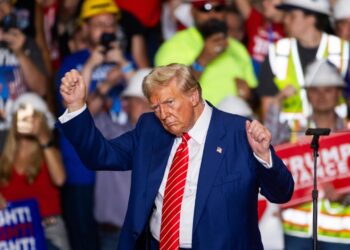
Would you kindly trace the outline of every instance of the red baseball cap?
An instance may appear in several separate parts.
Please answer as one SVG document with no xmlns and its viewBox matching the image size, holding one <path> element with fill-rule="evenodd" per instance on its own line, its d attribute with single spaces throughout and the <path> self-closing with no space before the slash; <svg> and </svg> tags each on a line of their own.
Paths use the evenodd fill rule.
<svg viewBox="0 0 350 250">
<path fill-rule="evenodd" d="M 190 1 L 193 6 L 197 8 L 203 7 L 206 4 L 213 4 L 217 3 L 221 5 L 226 5 L 226 4 L 225 0 L 192 0 Z"/>
</svg>

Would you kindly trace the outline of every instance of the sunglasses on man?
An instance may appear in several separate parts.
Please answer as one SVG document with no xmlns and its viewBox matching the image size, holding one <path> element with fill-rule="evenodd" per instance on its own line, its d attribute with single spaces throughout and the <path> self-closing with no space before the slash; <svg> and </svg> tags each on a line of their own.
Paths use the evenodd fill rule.
<svg viewBox="0 0 350 250">
<path fill-rule="evenodd" d="M 213 11 L 216 12 L 221 12 L 225 10 L 225 6 L 221 4 L 217 5 L 214 5 L 210 3 L 207 3 L 201 6 L 196 7 L 196 9 L 200 11 L 201 12 L 203 12 L 208 13 Z"/>
</svg>

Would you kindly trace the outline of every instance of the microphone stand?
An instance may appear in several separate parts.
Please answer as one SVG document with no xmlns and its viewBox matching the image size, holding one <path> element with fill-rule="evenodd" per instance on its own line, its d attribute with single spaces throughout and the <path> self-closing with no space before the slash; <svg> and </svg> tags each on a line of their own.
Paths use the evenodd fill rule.
<svg viewBox="0 0 350 250">
<path fill-rule="evenodd" d="M 313 250 L 318 250 L 317 229 L 317 216 L 318 200 L 317 179 L 317 157 L 319 156 L 318 152 L 319 146 L 319 137 L 323 135 L 329 135 L 330 133 L 330 129 L 328 128 L 318 128 L 314 129 L 308 128 L 306 131 L 305 135 L 313 135 L 313 138 L 311 142 L 310 146 L 313 150 L 314 168 L 313 190 L 312 192 L 313 210 Z"/>
</svg>

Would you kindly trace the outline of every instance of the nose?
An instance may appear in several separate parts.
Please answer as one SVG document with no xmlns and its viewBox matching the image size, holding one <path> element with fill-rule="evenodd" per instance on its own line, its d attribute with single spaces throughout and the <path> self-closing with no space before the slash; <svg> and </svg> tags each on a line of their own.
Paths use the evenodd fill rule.
<svg viewBox="0 0 350 250">
<path fill-rule="evenodd" d="M 283 23 L 284 25 L 288 25 L 290 23 L 291 17 L 289 13 L 286 13 L 284 17 Z"/>
<path fill-rule="evenodd" d="M 109 33 L 114 33 L 115 31 L 115 27 L 114 27 L 110 25 L 109 26 L 105 25 L 107 26 L 104 26 L 104 32 Z"/>
<path fill-rule="evenodd" d="M 161 105 L 159 107 L 159 116 L 161 120 L 165 120 L 168 116 L 168 112 L 166 107 Z"/>
<path fill-rule="evenodd" d="M 100 30 L 101 30 L 101 34 L 106 33 L 114 33 L 110 31 L 112 30 L 111 29 L 105 25 L 103 25 Z"/>
</svg>

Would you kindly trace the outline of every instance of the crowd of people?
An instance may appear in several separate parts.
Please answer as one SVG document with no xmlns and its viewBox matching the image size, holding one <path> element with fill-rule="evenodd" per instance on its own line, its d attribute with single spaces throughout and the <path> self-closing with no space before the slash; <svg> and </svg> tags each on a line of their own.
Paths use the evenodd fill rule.
<svg viewBox="0 0 350 250">
<path fill-rule="evenodd" d="M 63 133 L 58 133 L 54 125 L 58 117 L 65 113 L 67 105 L 60 92 L 61 80 L 69 70 L 77 69 L 86 85 L 87 107 L 95 124 L 104 137 L 111 139 L 135 128 L 142 113 L 155 112 L 150 106 L 142 85 L 144 79 L 153 69 L 174 63 L 186 65 L 200 85 L 203 98 L 209 105 L 230 113 L 258 120 L 271 130 L 272 146 L 299 140 L 307 128 L 327 127 L 334 131 L 350 130 L 350 6 L 347 0 L 151 0 L 144 1 L 130 0 L 0 0 L 0 207 L 5 207 L 8 202 L 30 198 L 38 200 L 48 249 L 105 250 L 116 249 L 128 206 L 132 172 L 94 171 L 88 169 Z M 320 200 L 320 217 L 322 230 L 319 230 L 320 250 L 350 249 L 350 195 L 337 193 L 331 184 L 321 187 L 325 194 Z M 311 248 L 312 226 L 312 203 L 306 202 L 287 209 L 279 209 L 274 215 L 281 223 L 281 244 L 262 240 L 270 250 L 302 250 Z M 337 225 L 325 222 L 336 218 Z"/>
</svg>

